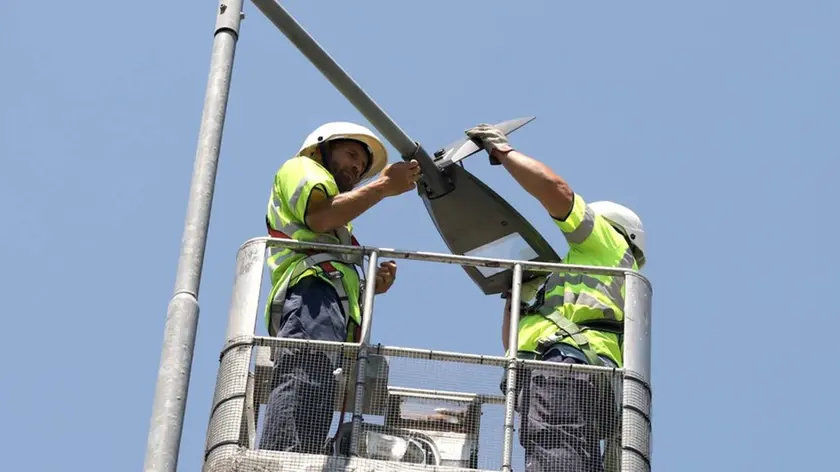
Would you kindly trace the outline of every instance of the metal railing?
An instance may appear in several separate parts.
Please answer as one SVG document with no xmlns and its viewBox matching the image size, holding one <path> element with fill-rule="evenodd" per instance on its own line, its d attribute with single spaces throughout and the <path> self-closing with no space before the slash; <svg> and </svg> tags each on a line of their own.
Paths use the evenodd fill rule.
<svg viewBox="0 0 840 472">
<path fill-rule="evenodd" d="M 263 469 L 238 467 L 237 457 L 247 451 L 242 428 L 231 428 L 224 425 L 246 417 L 254 386 L 249 376 L 254 346 L 316 344 L 324 350 L 340 350 L 356 354 L 355 393 L 352 415 L 351 456 L 358 450 L 364 402 L 367 358 L 373 348 L 377 355 L 404 355 L 415 352 L 424 358 L 499 366 L 506 369 L 506 388 L 504 392 L 504 429 L 501 464 L 502 471 L 513 471 L 514 416 L 517 370 L 529 367 L 556 368 L 559 364 L 517 358 L 519 312 L 523 271 L 581 273 L 625 277 L 626 289 L 624 315 L 623 368 L 617 369 L 596 366 L 563 364 L 563 368 L 591 372 L 619 372 L 622 378 L 620 426 L 620 462 L 622 471 L 650 471 L 650 426 L 651 392 L 650 386 L 651 314 L 652 287 L 644 276 L 633 270 L 588 266 L 474 257 L 360 246 L 346 246 L 261 237 L 246 241 L 237 252 L 236 271 L 227 327 L 207 435 L 204 471 L 257 470 Z M 399 347 L 370 346 L 370 328 L 373 319 L 375 272 L 380 257 L 473 266 L 513 269 L 509 344 L 511 348 L 507 356 L 487 356 L 463 353 L 447 353 Z M 267 247 L 281 247 L 297 250 L 313 249 L 326 252 L 368 256 L 360 338 L 356 343 L 294 340 L 255 336 L 256 322 L 265 307 L 260 302 Z"/>
</svg>

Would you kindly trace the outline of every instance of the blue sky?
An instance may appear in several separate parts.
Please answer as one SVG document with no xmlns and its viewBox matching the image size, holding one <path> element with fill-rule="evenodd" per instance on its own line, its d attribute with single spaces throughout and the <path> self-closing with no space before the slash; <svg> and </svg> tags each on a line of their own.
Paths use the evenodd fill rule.
<svg viewBox="0 0 840 472">
<path fill-rule="evenodd" d="M 653 360 L 655 470 L 670 471 L 816 470 L 829 464 L 840 415 L 835 363 L 838 310 L 831 295 L 836 282 L 838 144 L 840 4 L 828 1 L 613 2 L 520 1 L 336 2 L 295 0 L 284 4 L 406 131 L 429 148 L 448 143 L 473 124 L 535 114 L 537 120 L 511 136 L 517 148 L 548 163 L 588 200 L 609 199 L 625 203 L 642 215 L 648 234 L 648 276 L 655 286 Z M 12 469 L 49 470 L 83 462 L 88 471 L 136 470 L 142 466 L 167 304 L 171 298 L 209 62 L 216 3 L 195 1 L 136 5 L 103 1 L 42 3 L 6 1 L 2 37 L 6 52 L 0 90 L 0 213 L 3 223 L 0 251 L 5 326 L 2 352 L 6 380 L 0 390 L 4 460 Z M 250 3 L 246 3 L 232 86 L 200 294 L 201 314 L 181 451 L 181 469 L 199 470 L 227 314 L 236 250 L 246 239 L 264 234 L 264 210 L 273 173 L 313 128 L 328 120 L 366 121 Z M 398 285 L 376 302 L 375 342 L 500 355 L 500 299 L 482 295 L 460 268 L 400 262 Z M 410 193 L 384 202 L 355 221 L 359 239 L 370 245 L 447 252 L 418 197 Z M 477 154 L 466 161 L 467 168 L 498 190 L 562 252 L 566 245 L 545 212 L 502 170 Z M 476 382 L 495 384 L 496 374 Z"/>
</svg>

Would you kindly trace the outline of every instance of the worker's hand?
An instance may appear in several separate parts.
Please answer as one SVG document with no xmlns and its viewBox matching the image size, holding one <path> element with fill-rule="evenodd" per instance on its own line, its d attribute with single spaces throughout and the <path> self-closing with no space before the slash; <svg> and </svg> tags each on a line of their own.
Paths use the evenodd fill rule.
<svg viewBox="0 0 840 472">
<path fill-rule="evenodd" d="M 379 179 L 387 196 L 396 196 L 416 188 L 416 183 L 422 176 L 422 172 L 419 164 L 415 159 L 408 162 L 397 162 L 387 165 L 381 173 Z"/>
<path fill-rule="evenodd" d="M 512 150 L 507 138 L 502 131 L 488 124 L 480 124 L 465 131 L 467 135 L 476 145 L 485 149 L 488 153 L 490 157 L 490 161 L 491 165 L 499 165 L 498 155 Z"/>
<path fill-rule="evenodd" d="M 395 279 L 397 267 L 395 261 L 385 261 L 377 268 L 375 286 L 375 294 L 381 294 L 387 292 L 393 284 Z"/>
</svg>

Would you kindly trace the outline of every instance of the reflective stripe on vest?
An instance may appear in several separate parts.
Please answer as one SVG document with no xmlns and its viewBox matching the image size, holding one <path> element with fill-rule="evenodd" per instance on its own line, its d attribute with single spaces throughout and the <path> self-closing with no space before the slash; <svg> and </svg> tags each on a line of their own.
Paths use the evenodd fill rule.
<svg viewBox="0 0 840 472">
<path fill-rule="evenodd" d="M 565 305 L 571 303 L 588 306 L 599 310 L 603 315 L 603 320 L 609 320 L 615 322 L 621 322 L 617 317 L 614 308 L 604 303 L 589 293 L 583 291 L 576 293 L 565 290 L 559 293 L 555 291 L 558 287 L 570 285 L 582 285 L 586 288 L 597 291 L 605 296 L 615 307 L 623 311 L 624 305 L 624 298 L 622 291 L 624 284 L 624 276 L 611 276 L 610 283 L 606 284 L 596 277 L 581 273 L 563 273 L 559 274 L 553 273 L 547 280 L 540 291 L 541 298 L 537 307 L 542 315 L 561 309 Z M 633 269 L 635 260 L 629 246 L 616 266 L 619 269 Z M 568 300 L 571 295 L 574 299 Z"/>
<path fill-rule="evenodd" d="M 623 315 L 624 299 L 622 292 L 625 276 L 612 276 L 608 284 L 593 276 L 580 273 L 553 273 L 539 291 L 534 304 L 528 308 L 528 313 L 536 313 L 551 321 L 559 330 L 550 336 L 539 338 L 537 350 L 542 354 L 554 344 L 570 337 L 584 353 L 592 365 L 604 365 L 600 358 L 589 345 L 589 339 L 582 333 L 589 329 L 617 334 L 619 346 L 623 345 L 623 316 L 618 320 L 616 309 L 621 310 Z M 566 304 L 587 306 L 601 312 L 602 317 L 576 323 L 565 317 L 563 311 Z M 607 304 L 592 294 L 585 291 L 577 293 L 568 289 L 561 292 L 557 289 L 569 285 L 582 285 L 605 296 L 612 304 Z M 616 267 L 620 269 L 633 269 L 635 260 L 629 246 Z"/>
</svg>

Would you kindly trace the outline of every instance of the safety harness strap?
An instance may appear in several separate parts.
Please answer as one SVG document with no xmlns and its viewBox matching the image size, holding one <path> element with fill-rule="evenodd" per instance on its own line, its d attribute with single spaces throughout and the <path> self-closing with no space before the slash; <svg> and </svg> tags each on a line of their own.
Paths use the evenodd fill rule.
<svg viewBox="0 0 840 472">
<path fill-rule="evenodd" d="M 299 251 L 309 255 L 296 263 L 293 271 L 282 283 L 275 294 L 272 302 L 278 309 L 282 309 L 288 288 L 292 281 L 308 270 L 318 267 L 326 275 L 335 290 L 343 311 L 346 325 L 348 330 L 348 341 L 352 342 L 358 339 L 360 332 L 360 326 L 353 321 L 350 316 L 350 305 L 348 296 L 342 280 L 343 274 L 333 265 L 331 261 L 340 261 L 344 263 L 353 264 L 353 262 L 349 262 L 339 254 L 328 253 L 315 250 L 301 250 Z M 271 227 L 267 220 L 267 227 L 269 235 L 274 238 L 291 239 L 288 235 Z M 352 245 L 359 246 L 355 236 L 351 236 Z M 359 301 L 361 307 L 363 297 L 360 292 Z M 351 325 L 355 326 L 353 330 L 349 329 Z M 364 289 L 360 286 L 360 291 Z"/>
<path fill-rule="evenodd" d="M 541 355 L 543 354 L 555 344 L 568 337 L 572 339 L 584 353 L 592 365 L 603 365 L 603 360 L 590 348 L 588 338 L 582 333 L 588 329 L 608 332 L 618 335 L 619 345 L 623 345 L 623 322 L 611 320 L 592 320 L 576 324 L 564 316 L 560 311 L 545 305 L 546 286 L 545 282 L 537 292 L 534 303 L 526 309 L 531 313 L 538 313 L 553 322 L 559 331 L 549 336 L 538 340 L 538 349 Z"/>
<path fill-rule="evenodd" d="M 566 338 L 571 337 L 578 347 L 585 355 L 591 365 L 602 366 L 603 362 L 599 356 L 591 349 L 588 339 L 583 333 L 587 328 L 582 328 L 565 317 L 558 311 L 555 310 L 547 314 L 543 313 L 543 316 L 552 321 L 557 326 L 558 331 L 549 336 L 541 338 L 537 340 L 537 348 L 541 355 L 548 351 L 551 347 Z"/>
</svg>

